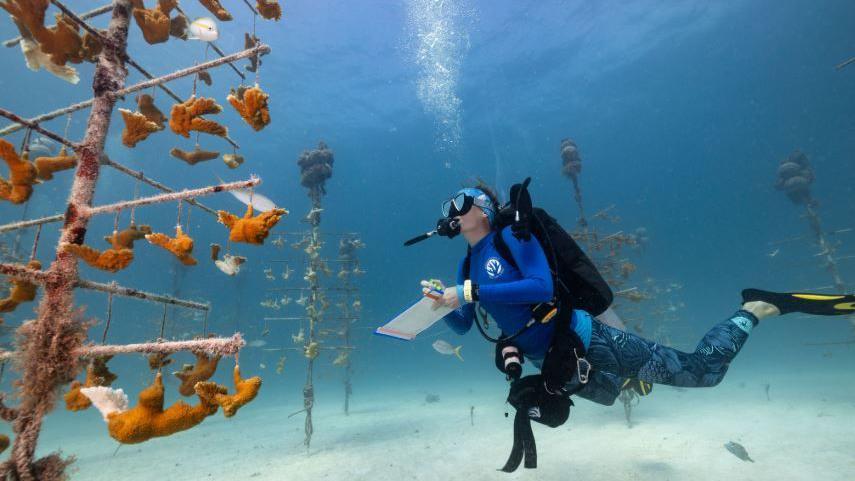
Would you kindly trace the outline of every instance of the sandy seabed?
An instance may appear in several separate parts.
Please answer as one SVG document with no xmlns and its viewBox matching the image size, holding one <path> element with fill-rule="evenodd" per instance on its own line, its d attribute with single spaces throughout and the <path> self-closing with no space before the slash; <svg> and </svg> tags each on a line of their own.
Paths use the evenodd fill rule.
<svg viewBox="0 0 855 481">
<path fill-rule="evenodd" d="M 77 457 L 71 479 L 92 480 L 243 480 L 446 480 L 450 479 L 625 480 L 851 480 L 855 471 L 855 386 L 832 374 L 801 373 L 788 377 L 781 375 L 761 381 L 733 376 L 714 389 L 680 390 L 660 385 L 634 409 L 634 427 L 627 428 L 622 406 L 602 407 L 580 399 L 567 424 L 554 430 L 536 424 L 539 468 L 508 474 L 495 471 L 504 464 L 512 444 L 512 418 L 504 418 L 505 406 L 497 385 L 483 391 L 445 387 L 438 403 L 426 404 L 424 391 L 397 391 L 395 395 L 375 392 L 354 397 L 350 416 L 341 413 L 341 400 L 318 400 L 315 411 L 315 432 L 309 452 L 302 444 L 303 416 L 287 417 L 300 406 L 292 395 L 284 407 L 276 407 L 274 398 L 248 405 L 232 419 L 224 419 L 220 413 L 189 432 L 117 450 L 95 410 L 50 419 L 40 449 L 58 446 Z M 743 444 L 755 463 L 741 461 L 723 448 L 728 440 Z M 770 400 L 765 399 L 764 382 L 771 382 Z M 470 424 L 470 408 L 474 404 L 474 426 Z"/>
</svg>

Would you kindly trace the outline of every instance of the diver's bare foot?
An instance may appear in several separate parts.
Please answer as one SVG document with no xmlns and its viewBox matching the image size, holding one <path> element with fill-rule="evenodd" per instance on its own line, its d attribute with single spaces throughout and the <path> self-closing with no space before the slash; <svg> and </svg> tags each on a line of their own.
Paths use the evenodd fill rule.
<svg viewBox="0 0 855 481">
<path fill-rule="evenodd" d="M 772 304 L 762 301 L 751 301 L 743 304 L 742 309 L 754 315 L 759 320 L 772 316 L 777 316 L 781 314 L 780 310 Z"/>
</svg>

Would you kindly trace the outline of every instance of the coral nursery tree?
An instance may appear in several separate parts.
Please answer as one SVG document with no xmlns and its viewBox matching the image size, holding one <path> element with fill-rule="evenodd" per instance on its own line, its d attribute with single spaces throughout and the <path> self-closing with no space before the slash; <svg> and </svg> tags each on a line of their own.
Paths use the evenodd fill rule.
<svg viewBox="0 0 855 481">
<path fill-rule="evenodd" d="M 50 72 L 58 76 L 69 75 L 65 57 L 58 61 L 59 50 L 68 45 L 56 39 L 76 39 L 85 55 L 70 62 L 93 61 L 96 65 L 92 83 L 93 99 L 27 120 L 7 110 L 0 108 L 0 115 L 15 123 L 0 131 L 0 135 L 23 129 L 38 132 L 71 150 L 76 157 L 74 178 L 64 214 L 0 226 L 0 232 L 52 222 L 63 222 L 55 257 L 47 268 L 40 270 L 32 265 L 0 264 L 0 272 L 14 282 L 38 285 L 44 290 L 35 319 L 24 322 L 17 331 L 15 351 L 0 353 L 0 358 L 13 360 L 20 376 L 15 384 L 17 405 L 13 406 L 0 405 L 0 417 L 12 423 L 14 442 L 10 458 L 0 466 L 0 479 L 43 480 L 64 479 L 66 467 L 70 461 L 54 453 L 40 459 L 35 458 L 36 445 L 45 415 L 55 407 L 59 389 L 73 380 L 82 367 L 85 359 L 129 352 L 166 354 L 183 350 L 212 355 L 236 355 L 243 343 L 239 333 L 231 337 L 199 340 L 110 346 L 87 343 L 87 324 L 74 304 L 74 289 L 85 288 L 167 304 L 191 307 L 208 311 L 208 305 L 149 293 L 113 284 L 101 284 L 79 278 L 77 259 L 66 247 L 82 245 L 87 236 L 88 223 L 92 216 L 161 202 L 184 201 L 210 211 L 193 199 L 209 194 L 253 187 L 260 182 L 255 179 L 176 192 L 160 183 L 111 160 L 103 152 L 116 100 L 144 89 L 157 87 L 176 97 L 163 83 L 250 57 L 256 69 L 259 56 L 271 50 L 256 39 L 245 50 L 155 79 L 128 56 L 126 48 L 131 15 L 137 17 L 137 22 L 158 21 L 158 9 L 165 8 L 168 25 L 170 7 L 177 8 L 178 1 L 160 1 L 157 8 L 146 10 L 139 0 L 113 0 L 112 5 L 78 16 L 57 0 L 49 1 L 62 12 L 55 27 L 47 28 L 42 25 L 49 0 L 4 0 L 0 5 L 14 17 L 22 32 L 22 42 L 30 42 L 57 63 Z M 166 193 L 104 206 L 92 206 L 101 168 L 105 164 Z M 87 107 L 91 108 L 83 140 L 77 143 L 42 127 L 40 123 Z M 18 183 L 2 181 L 0 192 L 15 204 L 27 191 L 19 176 Z M 253 14 L 276 19 L 281 12 L 275 0 L 259 0 L 258 11 L 244 1 Z M 84 19 L 102 13 L 111 13 L 107 31 L 93 29 Z M 129 87 L 125 86 L 128 64 L 150 79 Z M 157 395 L 159 373 L 154 384 L 144 392 Z M 11 169 L 14 164 L 4 156 Z"/>
</svg>

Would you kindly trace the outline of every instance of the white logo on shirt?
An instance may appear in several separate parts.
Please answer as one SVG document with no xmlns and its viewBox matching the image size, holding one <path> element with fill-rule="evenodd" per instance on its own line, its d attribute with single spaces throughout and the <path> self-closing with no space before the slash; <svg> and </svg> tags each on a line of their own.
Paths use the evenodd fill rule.
<svg viewBox="0 0 855 481">
<path fill-rule="evenodd" d="M 485 265 L 485 269 L 488 275 L 491 279 L 495 279 L 499 277 L 503 272 L 503 267 L 501 262 L 497 257 L 492 257 L 488 259 Z"/>
</svg>

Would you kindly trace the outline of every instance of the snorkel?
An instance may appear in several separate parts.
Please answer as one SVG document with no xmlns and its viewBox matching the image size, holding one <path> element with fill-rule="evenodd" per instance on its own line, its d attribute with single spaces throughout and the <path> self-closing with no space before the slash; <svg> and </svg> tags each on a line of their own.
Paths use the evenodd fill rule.
<svg viewBox="0 0 855 481">
<path fill-rule="evenodd" d="M 451 198 L 442 204 L 442 216 L 437 222 L 436 229 L 417 236 L 405 242 L 405 246 L 413 245 L 429 238 L 436 234 L 450 239 L 455 237 L 461 232 L 460 217 L 466 215 L 474 205 L 481 210 L 487 218 L 489 225 L 493 225 L 496 216 L 497 208 L 489 195 L 479 188 L 470 187 L 461 189 Z"/>
</svg>

